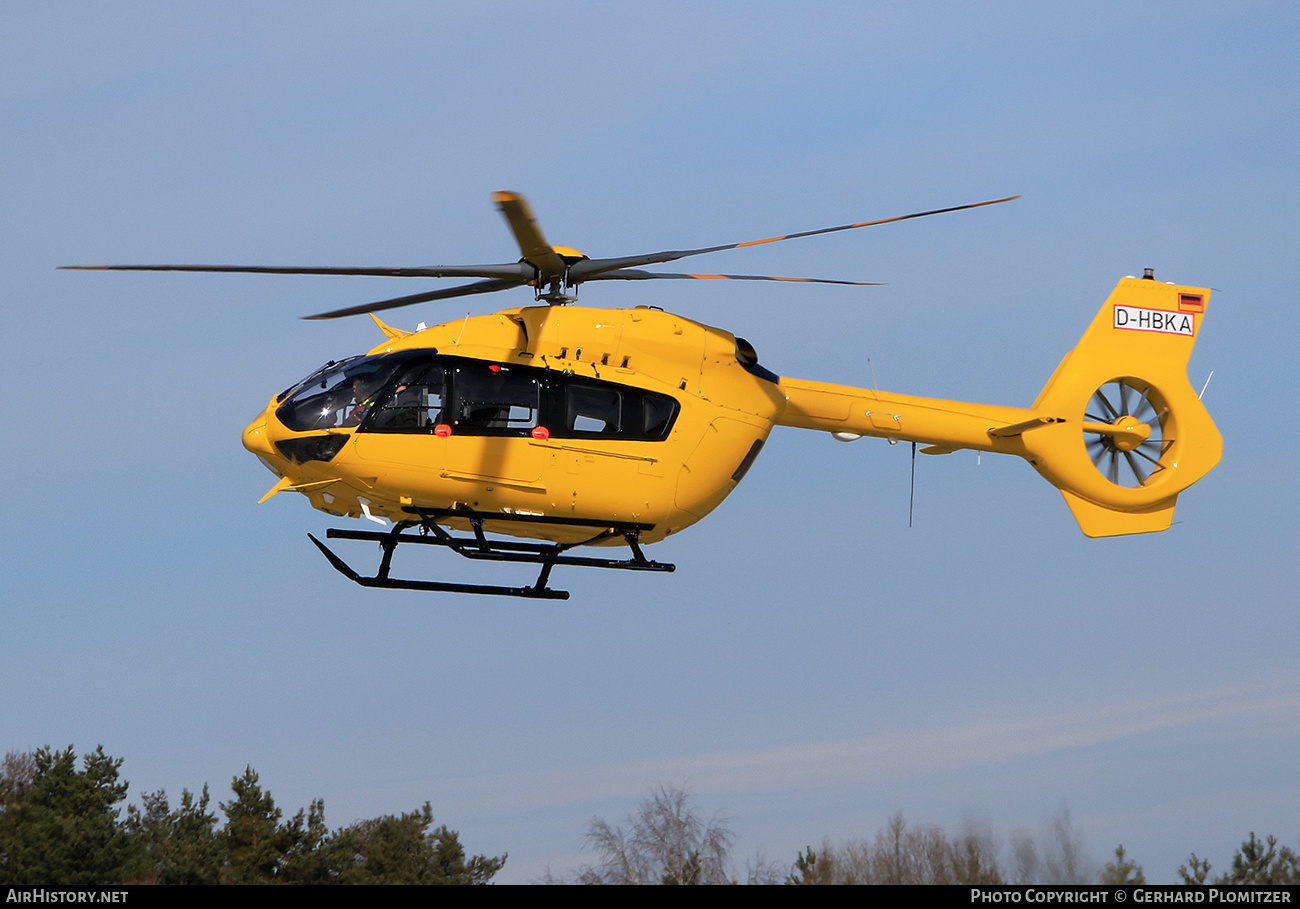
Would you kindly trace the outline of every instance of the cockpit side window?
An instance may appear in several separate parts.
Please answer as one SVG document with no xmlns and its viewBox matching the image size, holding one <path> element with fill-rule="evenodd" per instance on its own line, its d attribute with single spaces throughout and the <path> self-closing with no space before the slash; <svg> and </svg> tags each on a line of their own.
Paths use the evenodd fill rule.
<svg viewBox="0 0 1300 909">
<path fill-rule="evenodd" d="M 446 396 L 446 379 L 444 367 L 438 363 L 418 363 L 396 373 L 364 427 L 366 431 L 416 433 L 433 433 L 437 425 L 444 421 L 443 413 Z"/>
</svg>

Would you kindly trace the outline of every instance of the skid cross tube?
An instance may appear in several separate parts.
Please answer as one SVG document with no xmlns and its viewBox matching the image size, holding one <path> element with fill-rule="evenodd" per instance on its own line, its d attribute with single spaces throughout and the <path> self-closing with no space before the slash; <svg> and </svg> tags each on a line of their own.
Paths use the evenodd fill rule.
<svg viewBox="0 0 1300 909">
<path fill-rule="evenodd" d="M 327 538 L 378 542 L 383 550 L 379 568 L 374 577 L 361 576 L 312 534 L 307 535 L 337 571 L 362 586 L 381 588 L 483 594 L 545 599 L 569 599 L 569 592 L 546 587 L 552 569 L 557 565 L 628 570 L 673 572 L 676 565 L 647 560 L 639 545 L 640 532 L 654 525 L 631 522 L 605 522 L 600 524 L 580 519 L 442 509 L 412 509 L 408 512 L 418 515 L 419 520 L 402 521 L 386 532 L 328 529 Z M 541 566 L 537 581 L 530 587 L 512 587 L 390 578 L 392 556 L 400 543 L 443 546 L 470 560 L 537 564 Z M 594 534 L 586 540 L 568 544 L 498 540 L 487 538 L 483 522 L 498 520 L 547 523 L 590 528 Z M 578 546 L 595 544 L 621 535 L 633 554 L 629 559 L 611 559 L 566 555 L 567 551 Z M 450 518 L 468 519 L 473 531 L 472 537 L 454 535 L 436 522 Z M 419 527 L 419 534 L 403 532 L 414 527 Z"/>
</svg>

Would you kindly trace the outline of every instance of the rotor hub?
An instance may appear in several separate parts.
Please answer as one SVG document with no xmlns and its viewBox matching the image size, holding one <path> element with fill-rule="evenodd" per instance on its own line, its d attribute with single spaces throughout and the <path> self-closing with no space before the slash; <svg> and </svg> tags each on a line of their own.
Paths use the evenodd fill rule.
<svg viewBox="0 0 1300 909">
<path fill-rule="evenodd" d="M 1122 452 L 1132 452 L 1151 437 L 1151 427 L 1132 415 L 1122 415 L 1113 421 L 1114 430 L 1110 436 L 1110 441 L 1115 449 Z"/>
<path fill-rule="evenodd" d="M 1095 391 L 1086 408 L 1082 427 L 1087 453 L 1100 473 L 1115 485 L 1131 488 L 1144 486 L 1173 463 L 1166 459 L 1175 440 L 1168 433 L 1174 427 L 1169 418 L 1169 408 L 1162 395 L 1147 381 L 1132 377 L 1122 377 L 1108 381 Z"/>
</svg>

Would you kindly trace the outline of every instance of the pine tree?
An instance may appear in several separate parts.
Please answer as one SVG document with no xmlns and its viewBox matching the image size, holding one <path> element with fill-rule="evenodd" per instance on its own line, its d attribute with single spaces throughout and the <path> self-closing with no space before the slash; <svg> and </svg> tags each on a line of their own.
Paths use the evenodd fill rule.
<svg viewBox="0 0 1300 909">
<path fill-rule="evenodd" d="M 181 806 L 171 811 L 165 791 L 142 795 L 143 813 L 133 806 L 128 811 L 127 830 L 138 841 L 143 854 L 143 867 L 139 876 L 142 882 L 164 884 L 219 884 L 224 857 L 224 845 L 216 827 L 216 817 L 208 808 L 210 798 L 206 783 L 197 802 L 188 790 L 183 790 Z"/>
<path fill-rule="evenodd" d="M 1252 831 L 1235 855 L 1230 870 L 1215 882 L 1223 884 L 1247 884 L 1262 885 L 1295 884 L 1300 883 L 1300 857 L 1287 847 L 1277 850 L 1277 838 L 1271 835 L 1264 841 L 1258 840 Z"/>
<path fill-rule="evenodd" d="M 311 804 L 305 817 L 300 809 L 289 826 L 288 837 L 291 843 L 283 861 L 279 876 L 280 880 L 291 883 L 318 884 L 337 883 L 339 875 L 339 866 L 335 856 L 336 850 L 331 849 L 328 830 L 324 817 L 324 800 L 316 799 Z"/>
<path fill-rule="evenodd" d="M 1101 877 L 1101 883 L 1111 885 L 1142 885 L 1146 883 L 1142 867 L 1127 859 L 1122 843 L 1115 851 L 1115 860 L 1106 864 Z"/>
<path fill-rule="evenodd" d="M 0 818 L 0 884 L 56 884 L 72 886 L 89 886 L 122 881 L 132 863 L 134 843 L 118 821 L 119 811 L 115 806 L 126 798 L 128 784 L 119 781 L 119 769 L 123 761 L 105 755 L 102 746 L 84 757 L 82 771 L 77 771 L 75 750 L 70 745 L 64 752 L 42 747 L 33 757 L 33 774 L 19 797 L 14 794 L 18 786 L 7 784 L 9 803 Z"/>
<path fill-rule="evenodd" d="M 257 774 L 249 765 L 244 775 L 233 779 L 231 787 L 236 799 L 220 805 L 227 818 L 223 833 L 224 845 L 227 856 L 221 882 L 240 884 L 276 882 L 282 865 L 294 844 L 293 831 L 279 824 L 282 813 L 269 793 L 264 793 L 259 784 Z"/>
<path fill-rule="evenodd" d="M 419 811 L 362 821 L 340 830 L 332 837 L 327 849 L 335 853 L 341 869 L 340 883 L 372 884 L 486 884 L 505 864 L 506 856 L 491 858 L 480 855 L 467 859 L 457 833 L 443 826 L 431 831 L 434 816 L 428 802 Z"/>
</svg>

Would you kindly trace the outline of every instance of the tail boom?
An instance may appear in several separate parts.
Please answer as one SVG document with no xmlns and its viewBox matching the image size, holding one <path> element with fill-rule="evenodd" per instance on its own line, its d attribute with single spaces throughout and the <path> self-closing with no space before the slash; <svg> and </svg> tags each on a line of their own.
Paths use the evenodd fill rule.
<svg viewBox="0 0 1300 909">
<path fill-rule="evenodd" d="M 1038 424 L 1040 420 L 1036 410 L 934 399 L 782 377 L 781 386 L 787 397 L 786 411 L 778 418 L 778 425 L 923 443 L 949 451 L 965 448 L 1011 454 L 1025 454 L 1019 433 L 998 436 L 996 430 L 1021 424 Z"/>
</svg>

